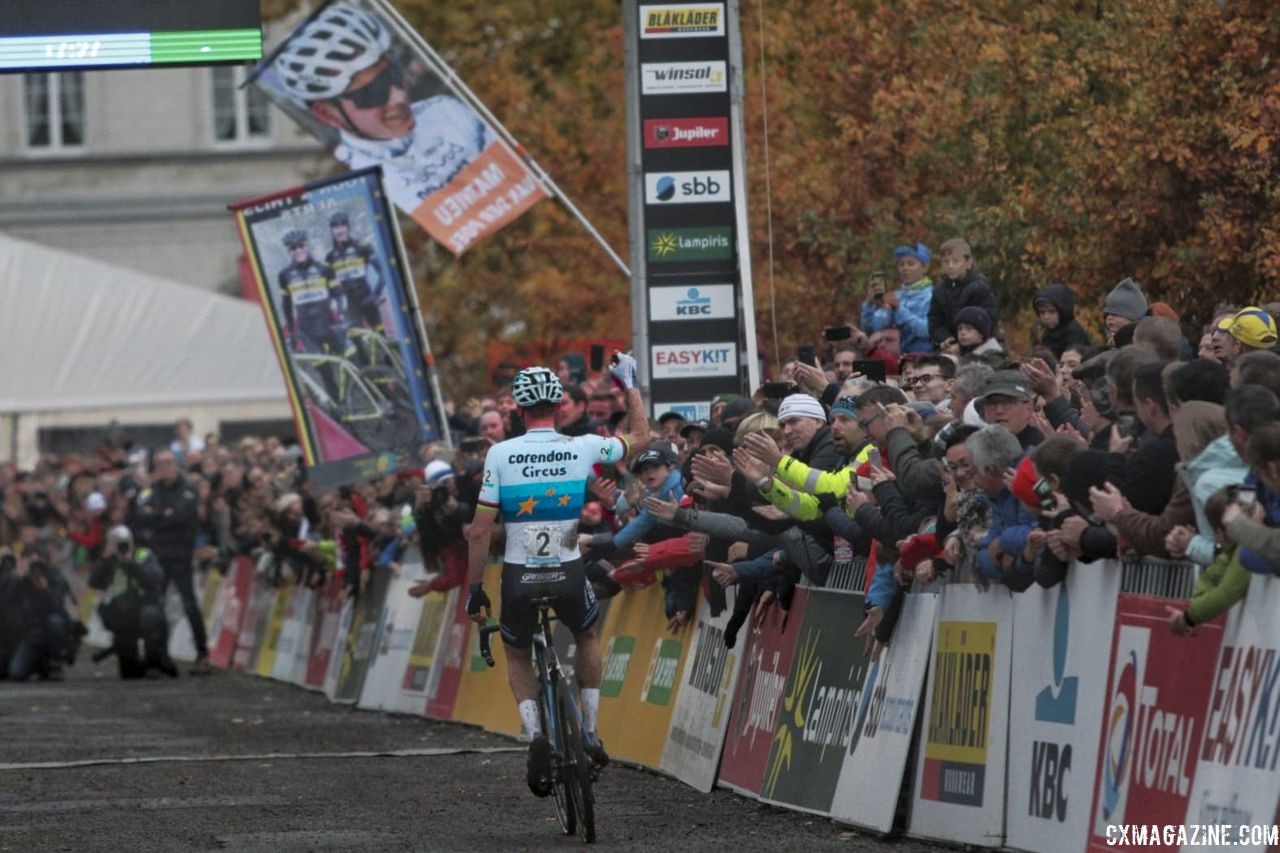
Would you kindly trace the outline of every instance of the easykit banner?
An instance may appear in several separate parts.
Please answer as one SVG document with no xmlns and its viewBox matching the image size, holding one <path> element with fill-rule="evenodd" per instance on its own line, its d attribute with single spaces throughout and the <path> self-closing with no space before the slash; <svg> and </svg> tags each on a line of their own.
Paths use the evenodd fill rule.
<svg viewBox="0 0 1280 853">
<path fill-rule="evenodd" d="M 602 633 L 603 678 L 601 687 L 598 729 L 612 756 L 654 769 L 659 767 L 670 724 L 685 657 L 692 639 L 690 626 L 673 635 L 666 630 L 667 619 L 664 612 L 664 590 L 659 584 L 644 589 L 625 592 L 611 602 Z"/>
<path fill-rule="evenodd" d="M 380 617 L 382 623 L 378 630 L 379 642 L 366 674 L 357 707 L 380 710 L 400 710 L 399 703 L 404 673 L 409 661 L 415 637 L 420 626 L 425 600 L 411 597 L 408 590 L 427 577 L 421 558 L 415 550 L 408 555 L 390 581 Z M 420 714 L 425 700 L 425 693 L 419 690 L 411 699 L 411 706 L 402 710 Z M 439 634 L 439 620 L 436 620 L 435 635 Z"/>
<path fill-rule="evenodd" d="M 659 768 L 703 793 L 712 791 L 728 724 L 731 704 L 741 660 L 741 647 L 730 649 L 725 646 L 725 629 L 732 614 L 736 588 L 727 589 L 727 604 L 719 616 L 713 617 L 705 595 L 701 598 L 688 660 L 675 701 L 670 728 Z"/>
<path fill-rule="evenodd" d="M 1280 582 L 1267 576 L 1254 575 L 1245 601 L 1235 607 L 1238 614 L 1227 626 L 1213 680 L 1203 736 L 1191 742 L 1198 747 L 1198 759 L 1185 824 L 1231 826 L 1224 846 L 1234 843 L 1240 849 L 1268 849 L 1261 835 L 1240 835 L 1240 827 L 1265 826 L 1272 829 L 1280 797 L 1280 638 L 1276 631 L 1276 615 L 1280 606 Z"/>
<path fill-rule="evenodd" d="M 432 389 L 427 341 L 415 317 L 416 299 L 397 237 L 394 213 L 387 204 L 376 169 L 323 180 L 231 206 L 238 231 L 254 274 L 269 333 L 280 362 L 313 489 L 330 489 L 415 468 L 420 445 L 446 436 Z"/>
<path fill-rule="evenodd" d="M 266 631 L 270 611 L 274 598 L 274 589 L 255 571 L 251 570 L 251 588 L 248 600 L 248 605 L 237 640 L 231 666 L 242 671 L 253 672 L 259 650 Z"/>
<path fill-rule="evenodd" d="M 370 572 L 367 586 L 361 592 L 353 610 L 351 621 L 342 648 L 339 668 L 333 700 L 340 703 L 354 703 L 360 695 L 366 674 L 378 647 L 382 613 L 392 575 L 388 568 L 378 566 Z"/>
<path fill-rule="evenodd" d="M 313 614 L 312 605 L 314 590 L 308 586 L 294 585 L 292 590 L 277 643 L 276 656 L 271 676 L 275 679 L 292 683 L 300 683 L 301 679 L 300 669 L 304 671 L 307 656 L 304 645 L 305 635 Z"/>
<path fill-rule="evenodd" d="M 1121 592 L 1117 605 L 1107 689 L 1102 710 L 1102 729 L 1097 757 L 1088 842 L 1089 851 L 1140 850 L 1110 828 L 1123 824 L 1180 824 L 1186 819 L 1198 762 L 1197 745 L 1201 743 L 1213 680 L 1213 673 L 1223 638 L 1222 619 L 1197 626 L 1195 637 L 1177 637 L 1169 631 L 1167 607 L 1185 605 L 1185 601 Z"/>
<path fill-rule="evenodd" d="M 760 621 L 752 620 L 743 629 L 748 631 L 743 650 L 742 673 L 736 686 L 721 762 L 718 784 L 750 796 L 758 797 L 772 750 L 773 740 L 783 711 L 782 703 L 805 616 L 808 589 L 801 587 L 795 590 L 789 611 L 784 613 L 775 605 L 767 609 Z M 737 642 L 742 644 L 745 640 L 740 632 Z"/>
<path fill-rule="evenodd" d="M 906 599 L 890 645 L 871 666 L 861 693 L 859 707 L 831 807 L 831 814 L 835 820 L 887 833 L 892 829 L 921 704 L 926 672 L 929 665 L 938 596 L 932 593 L 912 592 Z"/>
<path fill-rule="evenodd" d="M 208 638 L 210 664 L 216 667 L 230 668 L 237 647 L 240 631 L 249 608 L 254 575 L 252 563 L 245 557 L 236 557 L 231 561 L 227 577 L 221 585 L 208 622 L 210 629 Z"/>
<path fill-rule="evenodd" d="M 452 719 L 464 669 L 469 664 L 468 645 L 471 635 L 471 622 L 466 613 L 466 596 L 462 588 L 456 588 L 448 593 L 444 609 L 447 615 L 441 638 L 431 665 L 431 679 L 434 683 L 429 692 L 425 713 L 430 718 L 444 720 Z M 415 673 L 412 656 L 410 665 L 406 670 L 405 678 L 407 684 L 412 674 L 415 682 L 418 677 Z"/>
<path fill-rule="evenodd" d="M 823 815 L 829 814 L 852 733 L 868 669 L 867 645 L 852 633 L 863 617 L 864 594 L 817 588 L 809 589 L 804 619 L 782 701 L 782 707 L 760 793 L 761 800 Z"/>
<path fill-rule="evenodd" d="M 1121 573 L 1117 563 L 1075 564 L 1062 584 L 1048 590 L 1034 585 L 1014 598 L 1013 678 L 1009 729 L 1007 846 L 1040 853 L 1077 852 L 1088 832 L 1095 765 L 1105 699 L 1109 647 L 1095 640 L 1106 636 L 1114 623 Z"/>
<path fill-rule="evenodd" d="M 331 572 L 327 578 L 318 602 L 316 621 L 311 630 L 307 663 L 302 685 L 310 690 L 323 691 L 326 685 L 326 676 L 335 657 L 334 652 L 338 644 L 339 628 L 344 608 L 344 598 L 342 594 L 343 576 L 338 572 Z"/>
<path fill-rule="evenodd" d="M 1004 586 L 982 590 L 972 585 L 950 584 L 940 592 L 915 788 L 909 827 L 911 836 L 992 847 L 1000 847 L 1003 837 L 1013 609 L 1012 596 Z"/>
<path fill-rule="evenodd" d="M 471 105 L 454 72 L 417 35 L 389 3 L 372 0 L 344 0 L 325 4 L 300 25 L 256 70 L 252 83 L 352 170 L 381 167 L 390 200 L 457 256 L 483 237 L 499 230 L 549 194 L 546 188 L 487 120 Z"/>
<path fill-rule="evenodd" d="M 456 721 L 480 726 L 487 730 L 514 736 L 520 734 L 522 725 L 508 686 L 505 658 L 505 645 L 497 634 L 491 636 L 495 667 L 490 669 L 479 654 L 478 631 L 468 631 L 468 651 L 466 668 L 462 671 L 452 718 Z M 501 563 L 490 563 L 486 568 L 484 578 L 485 588 L 491 591 L 501 590 Z"/>
<path fill-rule="evenodd" d="M 262 677 L 273 677 L 279 648 L 279 643 L 293 596 L 294 587 L 293 583 L 286 583 L 275 589 L 265 629 L 256 659 L 254 673 Z"/>
</svg>

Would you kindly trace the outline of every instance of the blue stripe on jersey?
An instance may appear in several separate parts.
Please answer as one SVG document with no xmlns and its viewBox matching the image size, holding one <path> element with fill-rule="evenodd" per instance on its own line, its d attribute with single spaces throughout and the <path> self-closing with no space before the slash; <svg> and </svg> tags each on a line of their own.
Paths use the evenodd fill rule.
<svg viewBox="0 0 1280 853">
<path fill-rule="evenodd" d="M 524 483 L 501 487 L 501 507 L 505 521 L 519 523 L 539 521 L 557 521 L 574 520 L 579 517 L 585 498 L 585 485 L 583 481 Z"/>
</svg>

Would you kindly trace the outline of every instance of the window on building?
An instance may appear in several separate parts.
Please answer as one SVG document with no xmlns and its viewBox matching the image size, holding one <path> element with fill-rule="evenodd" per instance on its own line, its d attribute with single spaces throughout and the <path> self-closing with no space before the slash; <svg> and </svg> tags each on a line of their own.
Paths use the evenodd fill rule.
<svg viewBox="0 0 1280 853">
<path fill-rule="evenodd" d="M 255 87 L 240 88 L 247 78 L 246 68 L 238 67 L 212 67 L 211 71 L 214 139 L 220 143 L 232 143 L 268 139 L 270 135 L 270 100 Z"/>
<path fill-rule="evenodd" d="M 24 89 L 27 148 L 35 150 L 57 150 L 84 147 L 86 135 L 86 122 L 84 92 L 84 74 L 80 72 L 53 73 L 24 75 Z"/>
</svg>

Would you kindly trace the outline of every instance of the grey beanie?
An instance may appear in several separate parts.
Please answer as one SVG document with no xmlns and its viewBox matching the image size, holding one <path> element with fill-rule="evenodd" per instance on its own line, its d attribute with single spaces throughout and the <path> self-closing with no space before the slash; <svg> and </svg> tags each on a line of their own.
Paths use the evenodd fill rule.
<svg viewBox="0 0 1280 853">
<path fill-rule="evenodd" d="M 1147 299 L 1136 282 L 1129 278 L 1125 278 L 1108 294 L 1104 302 L 1103 310 L 1104 314 L 1112 314 L 1120 316 L 1133 322 L 1137 322 L 1146 315 L 1148 307 Z"/>
</svg>

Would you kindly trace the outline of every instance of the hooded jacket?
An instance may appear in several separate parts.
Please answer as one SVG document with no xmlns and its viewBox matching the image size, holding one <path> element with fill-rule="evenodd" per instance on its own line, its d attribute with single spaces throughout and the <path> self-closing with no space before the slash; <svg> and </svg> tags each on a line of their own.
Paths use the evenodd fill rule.
<svg viewBox="0 0 1280 853">
<path fill-rule="evenodd" d="M 1212 529 L 1205 514 L 1204 507 L 1209 498 L 1223 486 L 1243 484 L 1250 471 L 1236 452 L 1227 435 L 1223 435 L 1208 444 L 1203 451 L 1184 465 L 1179 466 L 1182 479 L 1191 497 L 1198 533 L 1187 546 L 1186 558 L 1204 566 L 1209 565 L 1215 558 L 1215 543 Z"/>
<path fill-rule="evenodd" d="M 861 313 L 862 329 L 868 334 L 894 326 L 900 331 L 900 349 L 902 353 L 930 352 L 934 350 L 929 331 L 929 315 L 932 301 L 933 283 L 927 277 L 911 285 L 901 287 L 896 290 L 899 302 L 896 311 L 883 305 L 877 306 L 868 300 L 864 302 Z"/>
<path fill-rule="evenodd" d="M 936 347 L 953 335 L 957 315 L 964 307 L 975 306 L 981 308 L 990 316 L 993 330 L 998 327 L 997 308 L 995 298 L 987 278 L 977 267 L 972 267 L 961 280 L 954 280 L 943 276 L 933 285 L 928 317 L 929 335 Z"/>
<path fill-rule="evenodd" d="M 1052 329 L 1044 328 L 1041 336 L 1040 343 L 1051 350 L 1057 358 L 1061 358 L 1064 351 L 1069 347 L 1075 345 L 1091 346 L 1092 342 L 1087 332 L 1074 318 L 1076 296 L 1069 288 L 1060 284 L 1052 284 L 1038 292 L 1033 302 L 1033 306 L 1045 301 L 1057 310 L 1059 318 L 1058 326 Z"/>
</svg>

